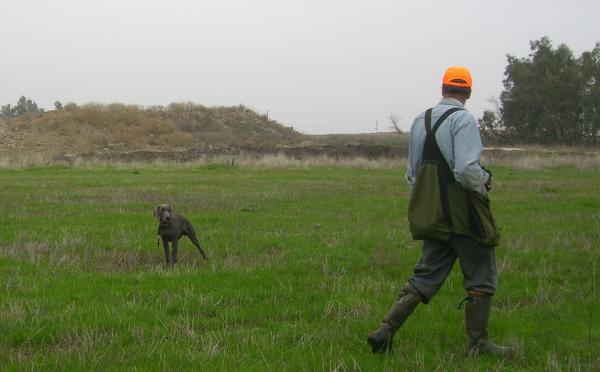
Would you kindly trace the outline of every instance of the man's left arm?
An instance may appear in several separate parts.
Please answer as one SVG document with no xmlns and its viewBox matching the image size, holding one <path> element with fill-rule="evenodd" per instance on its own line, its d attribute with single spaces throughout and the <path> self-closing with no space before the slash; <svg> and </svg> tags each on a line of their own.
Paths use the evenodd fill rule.
<svg viewBox="0 0 600 372">
<path fill-rule="evenodd" d="M 481 140 L 480 133 L 473 116 L 469 113 L 464 113 L 459 122 L 455 128 L 453 140 L 455 160 L 454 171 L 455 178 L 465 189 L 475 191 L 487 197 L 487 192 L 486 185 L 490 179 L 490 174 L 483 169 L 480 164 L 480 158 L 483 147 Z"/>
</svg>

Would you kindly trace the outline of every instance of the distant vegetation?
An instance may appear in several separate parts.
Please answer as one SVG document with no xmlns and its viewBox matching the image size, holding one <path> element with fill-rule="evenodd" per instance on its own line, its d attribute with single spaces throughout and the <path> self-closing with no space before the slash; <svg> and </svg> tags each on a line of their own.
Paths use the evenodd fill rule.
<svg viewBox="0 0 600 372">
<path fill-rule="evenodd" d="M 25 96 L 21 96 L 15 105 L 8 104 L 0 106 L 0 118 L 3 117 L 10 118 L 20 116 L 26 113 L 39 113 L 44 112 L 44 109 L 38 107 L 36 102 L 31 99 L 26 98 Z"/>
<path fill-rule="evenodd" d="M 207 107 L 192 103 L 174 103 L 167 106 L 142 107 L 119 104 L 102 105 L 98 104 L 88 104 L 80 106 L 69 102 L 64 107 L 57 101 L 55 111 L 42 113 L 37 110 L 19 110 L 15 112 L 8 105 L 7 109 L 15 114 L 5 115 L 0 121 L 0 141 L 4 146 L 39 151 L 57 149 L 79 153 L 94 152 L 104 149 L 121 151 L 134 150 L 174 150 L 184 148 L 200 148 L 212 146 L 271 146 L 298 143 L 302 138 L 301 134 L 270 119 L 266 116 L 241 105 L 233 107 Z"/>
<path fill-rule="evenodd" d="M 141 106 L 117 104 L 104 105 L 96 104 L 80 105 L 55 101 L 55 110 L 45 111 L 38 109 L 13 110 L 13 106 L 7 104 L 7 114 L 0 118 L 0 162 L 19 163 L 21 158 L 35 156 L 34 163 L 72 162 L 82 160 L 121 161 L 125 162 L 162 160 L 184 162 L 200 159 L 205 157 L 250 155 L 281 154 L 298 159 L 307 157 L 324 156 L 336 159 L 362 157 L 367 159 L 405 157 L 407 150 L 407 136 L 391 133 L 311 136 L 300 133 L 242 105 L 231 107 L 208 107 L 193 103 L 173 103 L 167 106 Z M 34 102 L 22 96 L 19 102 Z"/>
<path fill-rule="evenodd" d="M 505 74 L 504 89 L 495 110 L 486 110 L 479 122 L 486 140 L 508 143 L 522 143 L 550 145 L 598 145 L 600 133 L 600 43 L 591 51 L 582 53 L 577 59 L 567 45 L 562 44 L 554 48 L 549 38 L 545 37 L 540 40 L 531 42 L 531 55 L 525 59 L 509 55 Z"/>
</svg>

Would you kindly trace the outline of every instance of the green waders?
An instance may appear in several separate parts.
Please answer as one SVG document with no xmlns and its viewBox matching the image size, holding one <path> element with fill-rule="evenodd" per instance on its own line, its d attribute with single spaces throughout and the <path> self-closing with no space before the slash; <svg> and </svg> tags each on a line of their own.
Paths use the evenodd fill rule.
<svg viewBox="0 0 600 372">
<path fill-rule="evenodd" d="M 399 297 L 383 320 L 378 329 L 369 335 L 367 339 L 372 348 L 373 353 L 386 352 L 391 352 L 394 334 L 402 325 L 421 301 L 421 296 L 411 285 L 407 283 L 400 293 Z"/>
<path fill-rule="evenodd" d="M 509 347 L 497 345 L 488 340 L 488 334 L 487 330 L 491 304 L 491 296 L 487 294 L 479 294 L 470 293 L 466 300 L 465 309 L 466 328 L 469 339 L 469 354 L 477 354 L 481 353 L 504 356 L 512 354 L 515 350 Z"/>
</svg>

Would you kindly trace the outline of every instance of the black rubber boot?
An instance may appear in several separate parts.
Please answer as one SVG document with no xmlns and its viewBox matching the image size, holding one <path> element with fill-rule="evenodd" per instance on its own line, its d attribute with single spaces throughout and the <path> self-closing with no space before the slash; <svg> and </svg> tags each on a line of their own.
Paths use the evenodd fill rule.
<svg viewBox="0 0 600 372">
<path fill-rule="evenodd" d="M 491 296 L 486 294 L 479 294 L 475 295 L 470 293 L 466 303 L 465 309 L 466 327 L 469 338 L 469 354 L 477 354 L 482 353 L 503 356 L 507 356 L 513 353 L 515 349 L 505 346 L 497 345 L 489 341 L 487 332 L 491 303 Z"/>
<path fill-rule="evenodd" d="M 372 333 L 368 336 L 367 340 L 372 349 L 373 353 L 383 353 L 392 351 L 393 336 L 421 301 L 421 296 L 411 285 L 407 284 L 401 291 L 397 300 L 389 311 L 377 330 Z"/>
</svg>

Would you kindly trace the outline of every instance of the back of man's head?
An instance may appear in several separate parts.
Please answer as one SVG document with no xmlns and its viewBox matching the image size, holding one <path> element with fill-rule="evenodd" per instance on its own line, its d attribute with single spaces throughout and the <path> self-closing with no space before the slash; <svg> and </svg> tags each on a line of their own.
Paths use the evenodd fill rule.
<svg viewBox="0 0 600 372">
<path fill-rule="evenodd" d="M 442 85 L 442 94 L 444 97 L 455 98 L 462 98 L 466 99 L 470 98 L 472 85 L 472 78 L 468 69 L 464 67 L 454 66 L 448 68 L 443 76 Z"/>
</svg>

